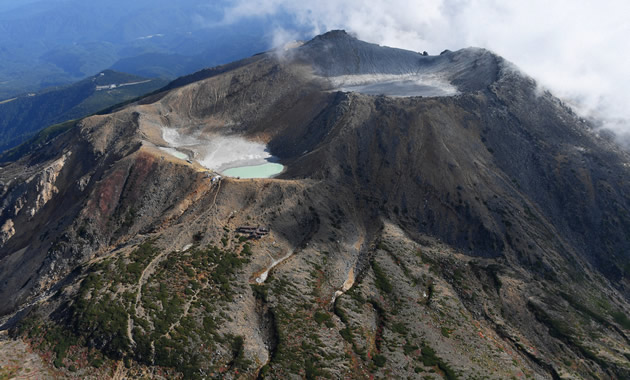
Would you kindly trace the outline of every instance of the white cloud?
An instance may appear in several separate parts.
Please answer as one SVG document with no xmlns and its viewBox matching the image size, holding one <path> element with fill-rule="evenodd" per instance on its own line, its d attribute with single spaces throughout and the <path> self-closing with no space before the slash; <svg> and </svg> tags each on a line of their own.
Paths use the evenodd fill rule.
<svg viewBox="0 0 630 380">
<path fill-rule="evenodd" d="M 557 95 L 577 102 L 579 110 L 586 114 L 596 114 L 610 121 L 609 125 L 618 131 L 630 131 L 630 87 L 630 52 L 627 41 L 630 34 L 630 3 L 626 0 L 604 0 L 600 1 L 582 0 L 443 0 L 321 0 L 309 2 L 297 2 L 289 0 L 238 0 L 232 8 L 226 11 L 226 20 L 231 21 L 245 17 L 273 16 L 277 14 L 288 14 L 294 17 L 298 25 L 308 28 L 313 35 L 332 29 L 345 29 L 364 40 L 380 44 L 436 54 L 445 49 L 456 49 L 471 46 L 486 47 L 513 62 Z M 276 26 L 278 41 L 290 39 L 286 30 Z"/>
</svg>

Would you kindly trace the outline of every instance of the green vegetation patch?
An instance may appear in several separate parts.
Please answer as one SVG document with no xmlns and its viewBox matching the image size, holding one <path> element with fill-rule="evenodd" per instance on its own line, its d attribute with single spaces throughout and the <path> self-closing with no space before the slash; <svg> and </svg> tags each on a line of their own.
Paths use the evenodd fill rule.
<svg viewBox="0 0 630 380">
<path fill-rule="evenodd" d="M 314 320 L 319 324 L 326 323 L 324 322 L 330 321 L 331 317 L 328 313 L 321 311 L 320 312 L 319 310 L 314 313 Z"/>
<path fill-rule="evenodd" d="M 435 352 L 432 348 L 425 344 L 421 350 L 421 360 L 424 366 L 431 367 L 437 366 L 444 374 L 444 377 L 448 380 L 454 380 L 458 379 L 458 378 L 455 372 L 444 360 L 437 356 Z"/>
<path fill-rule="evenodd" d="M 612 317 L 615 321 L 617 323 L 623 327 L 625 329 L 630 329 L 630 319 L 624 312 L 618 311 L 614 311 L 610 313 Z"/>
<path fill-rule="evenodd" d="M 45 143 L 73 128 L 77 122 L 76 120 L 72 120 L 62 123 L 53 125 L 40 131 L 27 141 L 11 149 L 0 155 L 0 163 L 14 161 L 34 151 L 36 148 Z"/>
<path fill-rule="evenodd" d="M 380 354 L 377 354 L 373 356 L 372 360 L 377 367 L 384 367 L 386 362 L 386 357 Z"/>
<path fill-rule="evenodd" d="M 171 252 L 157 265 L 147 281 L 140 282 L 142 273 L 159 254 L 157 247 L 150 241 L 139 246 L 127 255 L 114 256 L 91 266 L 82 282 L 75 301 L 70 306 L 69 328 L 76 333 L 82 342 L 98 348 L 109 357 L 128 361 L 132 358 L 141 363 L 174 369 L 185 378 L 200 378 L 202 373 L 218 373 L 219 368 L 242 372 L 250 369 L 251 364 L 245 355 L 243 337 L 226 336 L 221 333 L 222 327 L 231 318 L 225 306 L 232 302 L 238 286 L 235 276 L 250 259 L 251 247 L 245 245 L 239 253 L 212 246 L 193 248 L 185 252 Z M 57 358 L 55 364 L 62 365 L 67 346 L 62 339 L 54 351 Z M 228 355 L 216 356 L 216 345 L 223 346 Z M 260 287 L 259 297 L 264 298 L 265 287 Z M 103 364 L 97 357 L 92 365 L 99 366 Z M 132 326 L 131 335 L 133 342 L 129 339 L 128 326 Z"/>
<path fill-rule="evenodd" d="M 372 263 L 372 267 L 375 277 L 375 286 L 383 292 L 388 294 L 392 292 L 393 288 L 383 269 L 375 261 Z"/>
</svg>

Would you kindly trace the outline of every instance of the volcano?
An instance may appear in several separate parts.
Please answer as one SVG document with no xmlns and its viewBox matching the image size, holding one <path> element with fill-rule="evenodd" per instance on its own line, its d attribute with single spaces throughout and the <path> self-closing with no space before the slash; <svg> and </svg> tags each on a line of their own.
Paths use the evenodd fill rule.
<svg viewBox="0 0 630 380">
<path fill-rule="evenodd" d="M 1 358 L 33 350 L 32 359 L 50 376 L 82 377 L 151 376 L 194 378 L 630 378 L 630 155 L 508 61 L 484 49 L 470 48 L 433 55 L 364 43 L 343 31 L 332 31 L 308 41 L 179 78 L 160 90 L 133 103 L 53 129 L 39 138 L 0 157 L 0 323 L 8 333 L 0 347 Z M 268 164 L 282 165 L 270 178 L 237 178 L 228 169 Z"/>
</svg>

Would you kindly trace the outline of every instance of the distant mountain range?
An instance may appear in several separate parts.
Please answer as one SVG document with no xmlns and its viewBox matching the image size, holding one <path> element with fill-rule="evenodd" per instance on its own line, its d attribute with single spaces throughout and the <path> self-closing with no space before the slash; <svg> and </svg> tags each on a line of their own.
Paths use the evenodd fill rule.
<svg viewBox="0 0 630 380">
<path fill-rule="evenodd" d="M 221 23 L 226 2 L 203 2 L 188 0 L 175 2 L 162 0 L 138 0 L 131 3 L 122 0 L 102 1 L 55 0 L 20 2 L 8 0 L 0 8 L 0 101 L 25 92 L 37 91 L 51 86 L 66 85 L 109 68 L 142 76 L 173 78 L 202 69 L 240 59 L 266 49 L 271 40 L 265 20 L 245 20 L 227 25 Z"/>
<path fill-rule="evenodd" d="M 158 89 L 169 82 L 164 79 L 150 79 L 129 74 L 108 70 L 68 86 L 50 88 L 36 93 L 29 93 L 9 99 L 0 102 L 0 152 L 18 145 L 35 134 L 41 129 L 51 125 L 86 116 L 118 103 L 137 97 Z"/>
</svg>

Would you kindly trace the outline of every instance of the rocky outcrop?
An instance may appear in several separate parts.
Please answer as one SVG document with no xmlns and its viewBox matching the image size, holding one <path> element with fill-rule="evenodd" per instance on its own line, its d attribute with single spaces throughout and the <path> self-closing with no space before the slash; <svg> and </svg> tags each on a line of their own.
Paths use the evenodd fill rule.
<svg viewBox="0 0 630 380">
<path fill-rule="evenodd" d="M 3 196 L 4 200 L 0 209 L 0 220 L 4 219 L 0 241 L 0 246 L 4 245 L 16 233 L 14 220 L 19 216 L 26 220 L 35 217 L 38 212 L 59 192 L 56 182 L 62 170 L 67 159 L 71 156 L 71 152 L 67 152 L 57 159 L 37 169 L 35 173 L 24 179 L 19 181 L 14 177 L 15 185 L 9 188 Z M 28 171 L 19 174 L 25 175 Z"/>
<path fill-rule="evenodd" d="M 54 185 L 67 159 L 72 153 L 68 152 L 45 168 L 38 174 L 26 180 L 26 183 L 34 187 L 36 195 L 34 203 L 28 210 L 28 214 L 32 217 L 55 195 L 59 192 L 59 189 Z"/>
<path fill-rule="evenodd" d="M 8 240 L 15 234 L 15 230 L 13 221 L 11 219 L 7 219 L 3 225 L 0 229 L 0 246 L 2 245 Z"/>
</svg>

